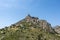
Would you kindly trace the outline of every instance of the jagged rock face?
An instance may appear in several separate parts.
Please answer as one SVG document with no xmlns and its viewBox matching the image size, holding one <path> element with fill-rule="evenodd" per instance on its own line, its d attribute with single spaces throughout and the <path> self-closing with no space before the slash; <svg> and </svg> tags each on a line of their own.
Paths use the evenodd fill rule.
<svg viewBox="0 0 60 40">
<path fill-rule="evenodd" d="M 41 26 L 44 30 L 45 28 L 45 31 L 54 32 L 52 28 L 50 23 L 49 23 L 45 20 L 40 20 L 40 28 Z"/>
<path fill-rule="evenodd" d="M 38 20 L 38 18 L 36 17 L 32 17 L 29 15 L 27 16 L 26 16 L 25 20 L 28 22 L 37 22 Z"/>
<path fill-rule="evenodd" d="M 54 29 L 56 32 L 60 34 L 60 26 L 56 26 Z"/>
</svg>

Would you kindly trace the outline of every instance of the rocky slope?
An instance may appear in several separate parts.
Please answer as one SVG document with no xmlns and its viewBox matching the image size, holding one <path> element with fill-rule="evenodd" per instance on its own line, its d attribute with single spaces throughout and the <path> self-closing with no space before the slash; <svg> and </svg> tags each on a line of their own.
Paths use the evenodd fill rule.
<svg viewBox="0 0 60 40">
<path fill-rule="evenodd" d="M 3 28 L 4 29 L 0 29 L 0 40 L 60 40 L 60 36 L 58 36 L 58 35 L 51 26 L 52 25 L 45 20 L 42 20 L 36 17 L 33 17 L 29 15 L 27 16 L 23 19 L 20 21 L 16 23 L 11 25 L 11 26 Z"/>
</svg>

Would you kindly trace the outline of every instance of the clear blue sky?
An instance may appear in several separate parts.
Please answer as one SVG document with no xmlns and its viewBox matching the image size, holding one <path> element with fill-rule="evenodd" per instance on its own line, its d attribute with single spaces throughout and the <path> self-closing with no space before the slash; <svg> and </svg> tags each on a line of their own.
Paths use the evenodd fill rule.
<svg viewBox="0 0 60 40">
<path fill-rule="evenodd" d="M 0 0 L 0 28 L 2 28 L 8 25 L 10 25 L 17 22 L 22 19 L 28 14 L 32 15 L 33 16 L 39 17 L 40 19 L 44 19 L 48 21 L 50 23 L 51 23 L 52 26 L 59 25 L 60 25 L 60 0 Z"/>
</svg>

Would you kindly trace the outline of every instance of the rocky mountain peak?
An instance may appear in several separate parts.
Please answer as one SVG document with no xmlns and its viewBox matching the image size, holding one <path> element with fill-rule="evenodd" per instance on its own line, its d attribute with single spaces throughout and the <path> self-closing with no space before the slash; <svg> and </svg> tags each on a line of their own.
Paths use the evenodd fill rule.
<svg viewBox="0 0 60 40">
<path fill-rule="evenodd" d="M 29 22 L 37 22 L 38 21 L 38 17 L 32 17 L 32 16 L 28 14 L 25 18 L 26 21 Z"/>
<path fill-rule="evenodd" d="M 16 25 L 23 25 L 21 26 L 26 25 L 30 25 L 30 27 L 39 27 L 46 31 L 53 32 L 54 32 L 52 28 L 50 22 L 49 24 L 46 20 L 42 20 L 37 17 L 32 17 L 32 16 L 28 14 L 24 19 L 16 23 Z"/>
</svg>

